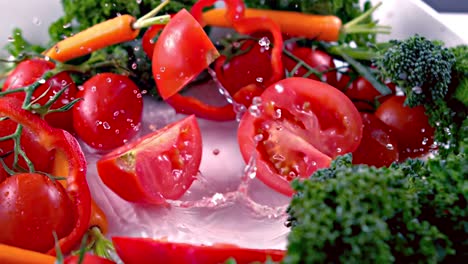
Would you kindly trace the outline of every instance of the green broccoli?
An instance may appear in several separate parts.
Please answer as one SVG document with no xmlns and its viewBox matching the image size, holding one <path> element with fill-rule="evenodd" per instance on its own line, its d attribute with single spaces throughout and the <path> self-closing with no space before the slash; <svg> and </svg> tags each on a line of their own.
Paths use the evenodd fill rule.
<svg viewBox="0 0 468 264">
<path fill-rule="evenodd" d="M 383 53 L 383 55 L 376 58 L 375 63 L 378 67 L 383 77 L 387 78 L 398 85 L 404 92 L 407 97 L 406 102 L 411 107 L 424 104 L 441 99 L 444 99 L 447 94 L 451 79 L 452 67 L 455 62 L 455 58 L 452 52 L 438 43 L 433 42 L 419 35 L 415 35 L 407 39 L 391 41 L 392 46 Z"/>
<path fill-rule="evenodd" d="M 388 168 L 378 168 L 351 164 L 351 158 L 349 154 L 336 159 L 330 168 L 317 171 L 309 180 L 293 182 L 293 186 L 297 193 L 293 198 L 288 209 L 291 231 L 288 238 L 288 253 L 283 263 L 431 263 L 440 262 L 453 263 L 466 257 L 468 250 L 467 210 L 468 192 L 466 185 L 468 170 L 466 159 L 466 148 L 458 155 L 453 154 L 444 160 L 436 158 L 426 162 L 411 159 L 401 164 L 395 164 Z"/>
</svg>

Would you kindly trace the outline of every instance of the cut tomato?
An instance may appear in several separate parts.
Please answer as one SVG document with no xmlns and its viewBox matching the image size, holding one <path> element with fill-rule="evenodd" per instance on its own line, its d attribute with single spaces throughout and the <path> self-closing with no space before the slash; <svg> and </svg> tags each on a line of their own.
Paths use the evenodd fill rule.
<svg viewBox="0 0 468 264">
<path fill-rule="evenodd" d="M 197 175 L 201 161 L 202 149 L 202 141 L 199 127 L 196 118 L 192 115 L 169 125 L 144 137 L 135 142 L 123 146 L 102 157 L 97 163 L 98 174 L 107 186 L 122 198 L 128 201 L 155 204 L 163 204 L 166 199 L 179 199 L 191 185 Z"/>
<path fill-rule="evenodd" d="M 280 81 L 266 89 L 261 96 L 262 104 L 253 107 L 260 107 L 257 112 L 253 109 L 242 117 L 238 132 L 238 138 L 242 155 L 246 162 L 254 156 L 257 169 L 257 177 L 270 187 L 286 195 L 292 195 L 293 191 L 289 184 L 293 179 L 309 177 L 314 171 L 320 168 L 328 167 L 332 158 L 355 150 L 361 141 L 362 133 L 362 121 L 358 111 L 351 101 L 342 92 L 327 84 L 317 81 L 300 77 L 294 77 Z"/>
<path fill-rule="evenodd" d="M 281 261 L 284 257 L 285 251 L 281 250 L 261 249 L 256 249 L 242 248 L 234 245 L 226 244 L 216 244 L 211 246 L 203 245 L 195 245 L 184 243 L 179 243 L 143 238 L 114 237 L 113 242 L 117 253 L 124 263 L 136 263 L 143 264 L 148 263 L 183 264 L 215 264 L 224 263 L 231 258 L 235 260 L 237 264 L 244 264 L 258 262 L 264 262 L 269 259 L 273 261 Z"/>
<path fill-rule="evenodd" d="M 152 65 L 153 74 L 160 94 L 163 99 L 166 99 L 177 93 L 195 77 L 210 65 L 219 55 L 218 51 L 198 22 L 190 14 L 186 9 L 181 9 L 170 21 L 163 30 L 157 41 L 153 52 Z"/>
</svg>

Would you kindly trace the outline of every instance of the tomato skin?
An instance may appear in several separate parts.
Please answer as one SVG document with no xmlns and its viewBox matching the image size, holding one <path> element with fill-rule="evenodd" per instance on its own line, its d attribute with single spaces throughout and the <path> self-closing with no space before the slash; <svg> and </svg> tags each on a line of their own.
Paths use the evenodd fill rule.
<svg viewBox="0 0 468 264">
<path fill-rule="evenodd" d="M 152 59 L 152 72 L 158 88 L 159 93 L 164 100 L 177 93 L 195 77 L 210 65 L 219 55 L 218 51 L 198 22 L 193 18 L 187 10 L 183 9 L 173 16 L 163 30 L 155 46 Z"/>
<path fill-rule="evenodd" d="M 39 135 L 37 135 L 26 128 L 23 128 L 22 134 L 20 140 L 21 148 L 33 164 L 36 171 L 45 172 L 50 172 L 51 166 L 53 162 L 54 152 L 47 149 L 39 143 Z M 7 120 L 0 121 L 0 137 L 7 136 L 15 132 L 18 124 L 8 118 Z M 0 155 L 7 155 L 11 151 L 13 151 L 14 145 L 13 140 L 7 140 L 3 141 L 0 141 Z M 12 170 L 13 158 L 13 154 L 10 154 L 3 159 L 6 165 Z M 0 164 L 0 183 L 9 175 Z M 19 157 L 18 165 L 27 169 L 27 165 L 23 157 Z"/>
<path fill-rule="evenodd" d="M 257 177 L 270 187 L 286 195 L 293 195 L 290 185 L 290 181 L 295 178 L 308 178 L 316 169 L 328 167 L 332 158 L 342 154 L 354 151 L 359 145 L 362 135 L 362 122 L 359 113 L 350 100 L 341 92 L 328 84 L 306 78 L 292 77 L 280 81 L 266 89 L 260 97 L 263 103 L 263 112 L 255 116 L 247 112 L 242 118 L 239 125 L 238 138 L 242 155 L 247 163 L 254 154 L 257 171 Z M 257 143 L 254 138 L 259 135 L 263 138 Z"/>
<path fill-rule="evenodd" d="M 142 238 L 113 237 L 113 241 L 117 253 L 122 260 L 126 263 L 140 263 L 138 264 L 153 263 L 157 259 L 160 263 L 171 264 L 216 264 L 223 263 L 230 258 L 235 259 L 237 264 L 244 264 L 253 263 L 257 261 L 262 263 L 270 257 L 272 261 L 280 261 L 284 258 L 285 252 L 281 250 L 253 249 L 241 248 L 234 245 L 219 244 L 215 244 L 211 246 L 197 245 L 182 243 L 176 243 L 165 241 Z"/>
<path fill-rule="evenodd" d="M 67 104 L 76 98 L 77 88 L 75 84 L 67 72 L 60 72 L 49 79 L 36 90 L 33 94 L 33 100 L 38 97 L 47 92 L 45 96 L 38 100 L 37 103 L 44 105 L 53 96 L 59 91 L 67 87 L 67 89 L 56 102 L 52 104 L 51 109 L 57 109 Z M 51 62 L 40 59 L 31 59 L 20 62 L 17 66 L 5 81 L 3 88 L 4 91 L 22 87 L 30 85 L 39 79 L 47 71 L 55 68 L 55 65 Z M 44 118 L 51 126 L 64 129 L 72 132 L 73 126 L 72 115 L 70 111 L 47 114 Z M 25 95 L 22 91 L 21 93 L 14 93 L 9 95 L 24 101 Z"/>
<path fill-rule="evenodd" d="M 317 49 L 313 49 L 309 47 L 300 47 L 296 45 L 288 47 L 289 51 L 295 56 L 302 60 L 310 66 L 320 72 L 324 72 L 336 68 L 335 64 L 331 56 L 325 52 Z M 335 87 L 337 83 L 337 74 L 336 70 L 332 70 L 323 74 L 323 81 Z M 291 72 L 297 64 L 296 61 L 285 54 L 283 54 L 283 61 L 285 69 Z M 303 77 L 309 70 L 302 66 L 294 72 L 292 76 L 299 77 Z M 313 73 L 306 77 L 315 80 L 320 80 L 320 78 Z"/>
<path fill-rule="evenodd" d="M 69 234 L 73 228 L 75 223 L 75 213 L 73 204 L 64 188 L 58 181 L 54 182 L 44 175 L 28 173 L 23 173 L 12 176 L 8 178 L 0 184 L 0 194 L 2 198 L 0 201 L 0 224 L 2 227 L 2 232 L 0 232 L 0 243 L 4 243 L 9 245 L 40 252 L 45 252 L 54 247 L 55 241 L 53 235 L 54 230 L 59 239 Z"/>
<path fill-rule="evenodd" d="M 157 204 L 164 204 L 166 199 L 179 199 L 191 185 L 198 173 L 202 155 L 201 140 L 201 133 L 195 117 L 192 115 L 167 126 L 141 138 L 137 141 L 117 149 L 98 160 L 97 165 L 98 173 L 103 182 L 123 199 L 133 202 Z"/>
<path fill-rule="evenodd" d="M 271 56 L 271 49 L 267 49 L 259 44 L 258 41 L 248 40 L 241 45 L 240 50 L 247 51 L 244 53 L 233 57 L 228 61 L 224 55 L 217 59 L 215 69 L 217 78 L 226 90 L 232 95 L 234 94 L 242 88 L 248 85 L 255 84 L 262 88 L 268 87 L 271 83 L 269 81 L 272 75 Z"/>
<path fill-rule="evenodd" d="M 381 167 L 386 166 L 386 167 L 390 166 L 393 162 L 397 162 L 399 157 L 398 144 L 394 135 L 390 127 L 388 126 L 372 114 L 368 113 L 360 113 L 363 121 L 363 137 L 357 149 L 352 152 L 353 158 L 353 164 L 366 164 L 370 166 Z"/>
<path fill-rule="evenodd" d="M 434 129 L 430 126 L 423 106 L 412 107 L 404 106 L 405 96 L 393 96 L 381 104 L 375 113 L 376 116 L 385 123 L 393 130 L 397 140 L 400 153 L 400 162 L 410 157 L 412 158 L 419 157 L 428 153 L 434 142 Z"/>
<path fill-rule="evenodd" d="M 138 132 L 141 121 L 143 108 L 143 103 L 142 96 L 137 86 L 126 76 L 110 73 L 101 73 L 92 77 L 83 84 L 83 89 L 78 92 L 77 96 L 82 99 L 74 106 L 73 110 L 74 128 L 78 136 L 86 143 L 92 147 L 99 150 L 110 150 L 122 145 L 134 137 Z"/>
<path fill-rule="evenodd" d="M 74 255 L 69 256 L 64 259 L 64 264 L 111 264 L 116 263 L 113 261 L 108 259 L 93 255 L 89 254 L 85 254 L 82 262 L 79 262 L 79 256 L 72 256 Z"/>
</svg>

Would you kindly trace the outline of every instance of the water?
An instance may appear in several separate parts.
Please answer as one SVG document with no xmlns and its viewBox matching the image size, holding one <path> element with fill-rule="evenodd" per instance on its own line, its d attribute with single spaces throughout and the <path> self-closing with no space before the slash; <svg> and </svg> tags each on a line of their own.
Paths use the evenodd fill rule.
<svg viewBox="0 0 468 264">
<path fill-rule="evenodd" d="M 101 156 L 88 148 L 83 148 L 87 153 L 89 162 L 88 171 L 88 179 L 93 196 L 106 214 L 109 221 L 109 236 L 131 236 L 161 238 L 166 238 L 172 241 L 202 244 L 223 243 L 231 243 L 250 248 L 268 248 L 285 249 L 288 230 L 284 225 L 287 217 L 285 211 L 290 198 L 277 193 L 266 186 L 256 178 L 256 169 L 254 159 L 246 164 L 241 157 L 237 141 L 237 121 L 225 122 L 215 122 L 198 119 L 203 139 L 203 155 L 199 173 L 197 178 L 184 196 L 179 201 L 171 201 L 165 206 L 133 204 L 123 200 L 102 184 L 96 172 L 95 161 Z M 145 98 L 143 119 L 140 132 L 140 136 L 160 128 L 185 116 L 177 114 L 166 104 Z M 220 105 L 227 103 L 225 95 L 220 96 L 217 92 L 218 85 L 212 82 L 200 88 L 200 95 L 211 99 L 217 96 Z M 215 94 L 206 93 L 207 89 Z"/>
</svg>

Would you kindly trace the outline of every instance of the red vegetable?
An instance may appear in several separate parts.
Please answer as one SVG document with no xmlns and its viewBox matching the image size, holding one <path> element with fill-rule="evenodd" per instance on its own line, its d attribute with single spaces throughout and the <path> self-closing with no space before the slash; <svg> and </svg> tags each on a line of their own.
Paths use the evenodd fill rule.
<svg viewBox="0 0 468 264">
<path fill-rule="evenodd" d="M 124 262 L 129 264 L 136 263 L 141 264 L 157 262 L 167 264 L 217 264 L 222 263 L 231 258 L 235 260 L 237 264 L 246 264 L 256 262 L 264 262 L 269 258 L 274 261 L 281 261 L 285 255 L 285 251 L 279 250 L 257 249 L 240 248 L 234 245 L 222 244 L 216 244 L 211 246 L 199 245 L 195 245 L 183 243 L 176 243 L 165 241 L 142 238 L 113 237 L 113 241 L 117 253 Z"/>
<path fill-rule="evenodd" d="M 0 234 L 0 242 L 6 244 L 40 252 L 45 252 L 54 247 L 55 243 L 53 232 L 57 233 L 57 237 L 62 238 L 69 234 L 74 227 L 75 219 L 75 214 L 72 202 L 62 185 L 57 181 L 53 181 L 44 175 L 33 173 L 23 173 L 9 177 L 0 184 L 0 195 L 2 198 L 0 201 L 0 224 L 3 230 Z"/>
<path fill-rule="evenodd" d="M 428 153 L 434 142 L 434 129 L 430 125 L 423 106 L 412 107 L 404 106 L 405 97 L 401 96 L 393 96 L 381 104 L 375 113 L 375 115 L 393 130 L 397 140 L 400 153 L 400 160 L 403 161 L 409 157 L 419 157 Z"/>
<path fill-rule="evenodd" d="M 49 174 L 66 178 L 60 182 L 64 186 L 67 194 L 72 203 L 72 207 L 75 215 L 75 219 L 72 230 L 59 239 L 58 242 L 62 252 L 67 253 L 79 243 L 83 235 L 87 231 L 91 212 L 91 198 L 88 186 L 86 180 L 86 163 L 85 158 L 76 139 L 67 132 L 63 130 L 50 127 L 45 121 L 32 113 L 21 108 L 21 102 L 16 99 L 7 97 L 0 98 L 0 117 L 6 117 L 22 126 L 33 134 L 39 145 L 43 146 L 47 150 L 53 152 L 53 162 Z M 55 254 L 55 248 L 47 248 L 49 254 Z M 36 195 L 33 192 L 29 195 Z M 43 242 L 47 242 L 45 238 Z M 27 194 L 20 194 L 22 196 Z"/>
<path fill-rule="evenodd" d="M 253 156 L 257 169 L 257 177 L 270 187 L 277 191 L 290 196 L 293 192 L 289 182 L 296 178 L 307 178 L 317 169 L 329 166 L 331 159 L 345 153 L 354 151 L 359 145 L 362 135 L 362 123 L 359 113 L 350 100 L 341 92 L 328 84 L 305 78 L 293 77 L 279 81 L 266 89 L 261 96 L 262 104 L 259 111 L 244 114 L 239 125 L 238 138 L 241 152 L 245 161 L 249 161 Z"/>
<path fill-rule="evenodd" d="M 396 138 L 391 129 L 391 128 L 384 123 L 372 114 L 368 113 L 360 113 L 363 121 L 363 136 L 358 148 L 352 153 L 353 157 L 353 164 L 365 164 L 378 167 L 386 166 L 390 166 L 393 162 L 397 162 L 399 158 L 398 144 Z"/>
<path fill-rule="evenodd" d="M 79 262 L 79 256 L 69 256 L 64 259 L 64 264 L 111 264 L 115 263 L 115 262 L 108 259 L 93 255 L 89 254 L 85 254 L 83 259 L 82 262 Z"/>
<path fill-rule="evenodd" d="M 51 109 L 58 109 L 65 105 L 66 105 L 76 98 L 77 88 L 75 84 L 67 72 L 60 72 L 49 79 L 37 89 L 34 91 L 32 100 L 37 99 L 37 103 L 43 105 L 60 90 L 66 89 L 64 93 L 52 104 Z M 3 91 L 12 90 L 30 85 L 39 80 L 45 72 L 55 68 L 55 65 L 51 62 L 40 59 L 31 59 L 20 62 L 16 67 L 9 75 L 4 84 Z M 69 111 L 46 114 L 45 119 L 51 126 L 65 129 L 71 132 L 73 128 L 72 115 L 70 111 Z M 25 97 L 25 92 L 11 93 L 9 96 L 13 96 L 23 101 Z"/>
<path fill-rule="evenodd" d="M 135 142 L 121 147 L 101 158 L 97 163 L 98 173 L 104 183 L 122 198 L 128 201 L 157 204 L 165 203 L 165 199 L 178 199 L 185 193 L 195 179 L 198 172 L 201 160 L 202 151 L 200 131 L 195 116 L 189 116 L 144 137 Z"/>
<path fill-rule="evenodd" d="M 141 121 L 143 108 L 143 103 L 142 96 L 138 88 L 128 77 L 111 73 L 101 73 L 92 77 L 83 84 L 83 89 L 78 92 L 77 96 L 83 99 L 74 106 L 73 111 L 74 128 L 78 136 L 86 143 L 94 148 L 101 150 L 110 150 L 122 145 L 131 139 L 138 133 Z"/>
<path fill-rule="evenodd" d="M 325 52 L 317 49 L 313 49 L 309 47 L 300 47 L 296 45 L 288 47 L 288 51 L 294 56 L 299 59 L 305 62 L 308 66 L 312 68 L 316 71 L 323 74 L 323 81 L 335 87 L 336 87 L 337 83 L 337 74 L 336 70 L 332 70 L 336 67 L 332 57 Z M 304 77 L 316 80 L 321 80 L 317 75 L 313 73 L 304 65 L 297 67 L 298 61 L 297 61 L 289 56 L 285 55 L 283 57 L 284 66 L 287 71 L 291 73 L 294 69 L 292 76 L 300 77 Z"/>
</svg>

